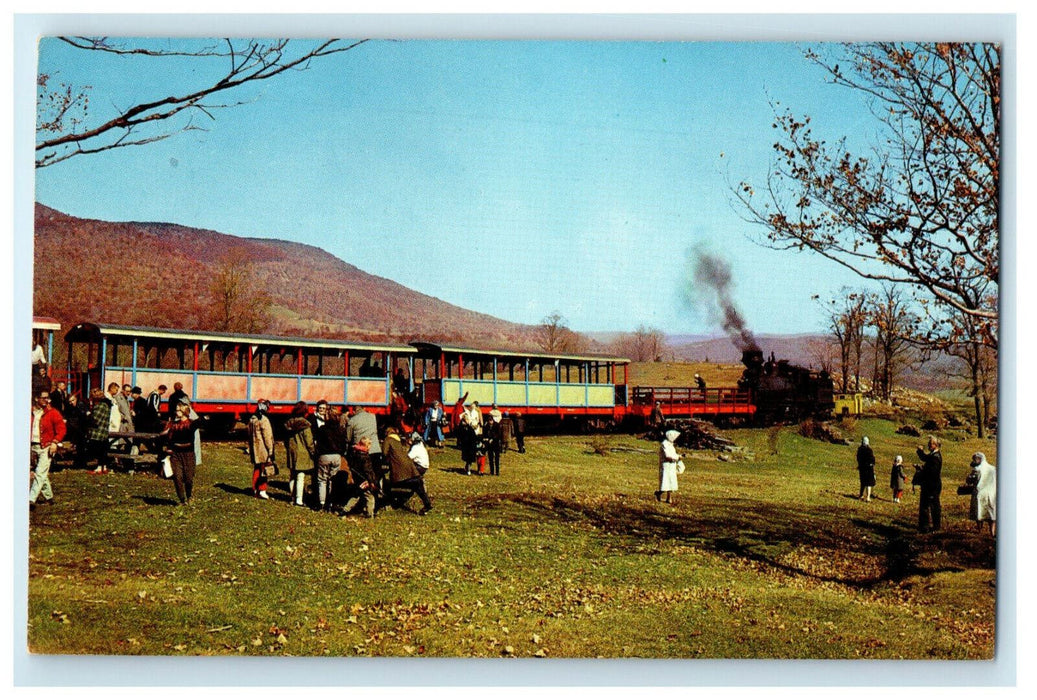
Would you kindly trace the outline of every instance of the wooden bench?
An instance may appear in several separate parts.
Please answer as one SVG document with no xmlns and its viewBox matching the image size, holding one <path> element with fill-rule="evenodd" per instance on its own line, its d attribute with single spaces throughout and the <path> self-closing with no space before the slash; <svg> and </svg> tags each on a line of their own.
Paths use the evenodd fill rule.
<svg viewBox="0 0 1037 700">
<path fill-rule="evenodd" d="M 162 455 L 155 453 L 147 453 L 134 455 L 121 452 L 108 452 L 109 463 L 116 464 L 130 473 L 134 472 L 139 464 L 157 466 L 161 459 Z"/>
<path fill-rule="evenodd" d="M 156 465 L 160 462 L 163 455 L 157 448 L 155 444 L 161 433 L 129 432 L 109 432 L 109 439 L 132 439 L 139 445 L 148 446 L 148 451 L 141 454 L 132 454 L 121 451 L 111 451 L 107 454 L 110 463 L 116 463 L 130 473 L 134 472 L 139 464 Z"/>
</svg>

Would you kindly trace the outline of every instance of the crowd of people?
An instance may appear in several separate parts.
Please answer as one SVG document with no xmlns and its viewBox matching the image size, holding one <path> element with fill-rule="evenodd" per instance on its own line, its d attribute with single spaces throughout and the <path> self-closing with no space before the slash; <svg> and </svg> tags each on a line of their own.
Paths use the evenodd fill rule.
<svg viewBox="0 0 1037 700">
<path fill-rule="evenodd" d="M 941 530 L 942 520 L 941 496 L 943 459 L 940 439 L 929 435 L 926 447 L 918 446 L 916 451 L 919 461 L 911 478 L 912 490 L 919 494 L 918 531 L 924 533 Z M 978 451 L 972 457 L 970 467 L 962 486 L 958 488 L 959 495 L 970 495 L 969 519 L 975 522 L 979 530 L 985 529 L 993 536 L 996 532 L 996 468 L 988 463 L 984 454 Z M 656 500 L 672 504 L 679 487 L 678 475 L 684 473 L 683 455 L 678 452 L 676 442 L 680 435 L 678 430 L 673 429 L 662 413 L 660 403 L 656 402 L 647 422 L 657 438 L 662 437 L 659 447 L 658 487 L 654 493 Z M 858 499 L 871 503 L 876 484 L 875 455 L 868 436 L 863 436 L 856 452 L 856 459 L 860 488 Z M 902 455 L 895 455 L 892 461 L 889 484 L 892 503 L 901 503 L 908 478 L 905 469 Z"/>
<path fill-rule="evenodd" d="M 167 388 L 161 385 L 145 399 L 139 387 L 110 383 L 105 391 L 93 387 L 86 402 L 80 402 L 77 394 L 69 392 L 65 381 L 51 383 L 34 384 L 30 445 L 30 509 L 34 509 L 41 495 L 45 504 L 53 504 L 54 497 L 49 478 L 51 464 L 62 444 L 67 442 L 73 447 L 73 466 L 98 475 L 107 474 L 112 466 L 112 455 L 120 451 L 130 458 L 138 456 L 142 444 L 148 443 L 168 459 L 169 473 L 180 503 L 190 503 L 195 471 L 201 464 L 201 430 L 204 420 L 193 409 L 180 383 L 176 384 L 164 417 L 161 413 L 161 398 Z M 89 462 L 97 463 L 93 470 L 89 470 Z"/>
<path fill-rule="evenodd" d="M 247 423 L 248 451 L 252 467 L 251 492 L 257 498 L 269 500 L 270 478 L 280 472 L 279 460 L 287 471 L 289 495 L 294 506 L 309 506 L 324 512 L 348 515 L 358 511 L 367 517 L 374 517 L 379 503 L 403 509 L 412 496 L 417 496 L 423 505 L 418 514 L 424 515 L 433 509 L 425 487 L 424 476 L 430 465 L 430 457 L 421 435 L 415 431 L 403 435 L 396 426 L 386 426 L 384 441 L 380 441 L 376 416 L 359 405 L 342 412 L 324 400 L 318 401 L 312 415 L 306 402 L 297 402 L 283 425 L 284 436 L 280 442 L 284 460 L 278 458 L 278 445 L 269 416 L 270 403 L 260 399 Z"/>
<path fill-rule="evenodd" d="M 467 394 L 459 398 L 449 414 L 438 400 L 422 411 L 413 411 L 405 400 L 391 415 L 382 439 L 375 414 L 358 405 L 341 411 L 322 399 L 311 413 L 306 402 L 297 402 L 283 426 L 283 438 L 275 439 L 268 400 L 259 400 L 247 423 L 247 446 L 252 468 L 250 493 L 267 501 L 270 478 L 280 472 L 278 452 L 282 451 L 291 503 L 341 515 L 360 513 L 373 518 L 380 504 L 402 509 L 414 495 L 422 502 L 421 516 L 433 509 L 423 479 L 431 464 L 428 447 L 443 448 L 447 428 L 457 441 L 465 474 L 500 476 L 502 453 L 513 438 L 518 453 L 524 453 L 525 420 L 520 412 L 503 413 L 494 403 L 486 414 Z M 107 474 L 114 449 L 134 457 L 143 443 L 164 455 L 166 475 L 172 479 L 179 504 L 191 503 L 195 473 L 202 461 L 200 431 L 205 421 L 193 409 L 182 384 L 176 383 L 168 398 L 162 384 L 145 397 L 140 387 L 111 382 L 105 391 L 94 387 L 84 403 L 61 381 L 51 384 L 45 362 L 33 362 L 30 447 L 30 508 L 55 502 L 49 474 L 54 456 L 65 441 L 74 446 L 74 466 L 87 470 L 89 461 L 97 462 L 92 474 Z M 911 478 L 912 490 L 918 490 L 918 530 L 924 533 L 941 529 L 942 456 L 940 440 L 930 435 L 926 447 L 915 450 L 920 461 Z M 982 453 L 974 453 L 967 478 L 957 493 L 971 496 L 969 515 L 979 528 L 996 533 L 996 470 Z M 670 429 L 657 401 L 648 422 L 661 435 L 657 499 L 673 505 L 684 464 L 676 445 L 680 432 Z M 871 502 L 876 483 L 874 451 L 866 435 L 856 451 L 860 501 Z M 902 455 L 893 456 L 889 482 L 892 503 L 901 503 L 908 479 Z M 406 377 L 394 376 L 394 399 L 404 396 Z"/>
<path fill-rule="evenodd" d="M 929 435 L 926 446 L 917 446 L 916 453 L 920 463 L 915 465 L 911 479 L 912 489 L 918 491 L 918 531 L 923 533 L 941 530 L 942 520 L 941 500 L 943 459 L 940 439 Z M 971 496 L 969 517 L 977 523 L 977 528 L 987 528 L 992 536 L 996 531 L 996 469 L 987 462 L 984 454 L 977 452 L 972 457 L 969 471 L 962 486 L 958 490 L 958 494 Z M 860 486 L 859 499 L 869 503 L 872 499 L 872 491 L 876 485 L 875 465 L 876 459 L 868 437 L 864 435 L 856 453 L 856 460 Z M 889 484 L 892 502 L 901 503 L 908 479 L 902 455 L 895 455 L 892 461 Z"/>
<path fill-rule="evenodd" d="M 413 495 L 422 502 L 421 515 L 433 509 L 423 478 L 430 466 L 429 446 L 443 448 L 447 429 L 457 441 L 466 474 L 500 475 L 501 457 L 508 440 L 514 438 L 519 452 L 524 452 L 525 421 L 518 411 L 507 417 L 494 404 L 484 418 L 478 402 L 468 402 L 466 393 L 450 416 L 438 400 L 419 413 L 404 399 L 406 377 L 395 376 L 389 423 L 381 432 L 375 414 L 358 405 L 341 410 L 320 400 L 312 413 L 305 402 L 298 402 L 281 426 L 284 435 L 275 439 L 268 400 L 259 400 L 247 421 L 247 448 L 252 467 L 250 490 L 259 499 L 269 500 L 268 488 L 271 478 L 285 468 L 291 503 L 345 515 L 358 511 L 372 518 L 381 503 L 402 509 Z M 105 390 L 94 387 L 83 404 L 62 380 L 52 385 L 45 363 L 33 365 L 33 404 L 30 503 L 53 503 L 54 495 L 48 476 L 51 462 L 63 442 L 73 445 L 74 467 L 105 475 L 114 467 L 114 458 L 135 458 L 143 449 L 161 459 L 164 474 L 171 478 L 179 504 L 192 503 L 194 476 L 202 460 L 200 432 L 205 420 L 194 411 L 181 383 L 174 384 L 172 393 L 162 384 L 145 396 L 140 387 L 111 382 Z"/>
</svg>

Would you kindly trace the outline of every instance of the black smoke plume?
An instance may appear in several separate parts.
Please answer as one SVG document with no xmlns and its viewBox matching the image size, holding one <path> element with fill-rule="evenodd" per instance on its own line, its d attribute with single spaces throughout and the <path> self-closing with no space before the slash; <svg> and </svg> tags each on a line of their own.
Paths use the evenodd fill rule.
<svg viewBox="0 0 1037 700">
<path fill-rule="evenodd" d="M 693 250 L 692 254 L 694 270 L 692 278 L 687 281 L 686 295 L 689 301 L 701 303 L 716 317 L 733 342 L 741 351 L 752 350 L 760 350 L 752 332 L 747 327 L 731 296 L 731 284 L 732 278 L 730 265 L 721 258 L 701 250 Z"/>
</svg>

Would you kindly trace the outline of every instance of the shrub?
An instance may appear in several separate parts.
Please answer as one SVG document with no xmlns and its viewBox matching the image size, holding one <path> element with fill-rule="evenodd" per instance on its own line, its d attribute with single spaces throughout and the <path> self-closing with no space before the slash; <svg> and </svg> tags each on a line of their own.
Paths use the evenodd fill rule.
<svg viewBox="0 0 1037 700">
<path fill-rule="evenodd" d="M 857 417 L 849 416 L 843 416 L 839 422 L 840 429 L 846 432 L 852 433 L 856 432 L 858 421 Z"/>
</svg>

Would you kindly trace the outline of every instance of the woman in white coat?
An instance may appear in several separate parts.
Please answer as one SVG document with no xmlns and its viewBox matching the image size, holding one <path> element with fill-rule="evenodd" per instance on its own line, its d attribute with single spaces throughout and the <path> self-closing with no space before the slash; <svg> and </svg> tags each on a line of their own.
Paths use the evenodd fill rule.
<svg viewBox="0 0 1037 700">
<path fill-rule="evenodd" d="M 678 471 L 678 463 L 683 458 L 676 450 L 675 442 L 681 433 L 676 430 L 667 430 L 664 435 L 664 439 L 660 445 L 659 460 L 660 464 L 659 471 L 659 488 L 655 493 L 656 501 L 662 501 L 665 493 L 665 502 L 672 503 L 673 495 L 678 489 L 677 475 Z"/>
<path fill-rule="evenodd" d="M 977 529 L 983 530 L 983 523 L 987 523 L 991 536 L 996 535 L 996 470 L 994 466 L 988 463 L 983 453 L 977 452 L 972 457 L 972 471 L 969 481 L 975 483 L 970 505 L 970 517 L 977 522 Z"/>
</svg>

